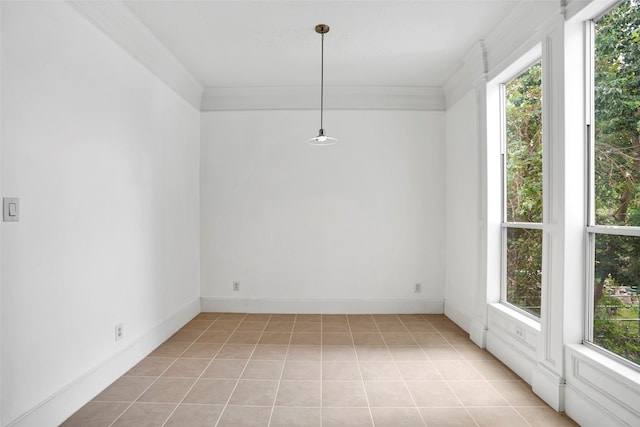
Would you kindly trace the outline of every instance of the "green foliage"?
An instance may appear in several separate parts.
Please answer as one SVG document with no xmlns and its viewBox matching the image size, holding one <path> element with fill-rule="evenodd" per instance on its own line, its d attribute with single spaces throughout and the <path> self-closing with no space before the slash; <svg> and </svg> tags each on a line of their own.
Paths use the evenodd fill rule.
<svg viewBox="0 0 640 427">
<path fill-rule="evenodd" d="M 596 223 L 601 225 L 640 226 L 640 8 L 638 0 L 626 0 L 606 14 L 596 23 L 594 93 L 595 115 L 594 140 L 595 156 L 595 203 Z M 640 363 L 640 322 L 624 320 L 638 317 L 638 298 L 633 296 L 633 305 L 624 306 L 619 298 L 607 294 L 605 286 L 620 287 L 640 286 L 640 238 L 636 237 L 600 234 L 596 236 L 593 342 L 636 363 Z"/>
<path fill-rule="evenodd" d="M 507 221 L 541 223 L 542 218 L 542 97 L 541 64 L 537 63 L 528 68 L 525 72 L 505 85 L 506 147 L 506 205 Z M 510 228 L 507 233 L 507 291 L 506 300 L 510 303 L 540 317 L 542 238 L 541 230 Z"/>
</svg>

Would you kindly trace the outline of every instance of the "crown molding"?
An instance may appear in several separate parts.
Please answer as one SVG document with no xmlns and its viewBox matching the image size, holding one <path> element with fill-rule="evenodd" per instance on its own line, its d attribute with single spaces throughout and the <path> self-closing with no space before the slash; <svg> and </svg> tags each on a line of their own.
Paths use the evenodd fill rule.
<svg viewBox="0 0 640 427">
<path fill-rule="evenodd" d="M 439 111 L 446 110 L 444 90 L 439 87 L 404 87 L 376 86 L 330 86 L 324 88 L 324 108 L 336 110 L 418 110 Z M 248 110 L 314 110 L 320 108 L 320 87 L 300 86 L 285 86 L 281 87 L 216 88 L 206 88 L 202 97 L 201 111 Z"/>
<path fill-rule="evenodd" d="M 464 57 L 463 64 L 445 83 L 444 90 L 446 97 L 446 104 L 447 108 L 453 105 L 463 97 L 466 93 L 475 88 L 479 81 L 484 81 L 487 71 L 486 49 L 483 41 L 479 40 L 473 47 Z"/>
<path fill-rule="evenodd" d="M 66 0 L 71 6 L 112 40 L 128 52 L 139 62 L 191 105 L 199 109 L 204 88 L 196 79 L 135 15 L 121 0 L 97 1 Z"/>
</svg>

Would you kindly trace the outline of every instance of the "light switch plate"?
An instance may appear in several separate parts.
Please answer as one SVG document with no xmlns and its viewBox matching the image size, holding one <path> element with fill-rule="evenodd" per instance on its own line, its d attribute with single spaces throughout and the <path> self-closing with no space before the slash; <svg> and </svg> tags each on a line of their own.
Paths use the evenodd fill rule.
<svg viewBox="0 0 640 427">
<path fill-rule="evenodd" d="M 3 198 L 3 222 L 18 222 L 20 214 L 19 202 L 19 198 Z"/>
</svg>

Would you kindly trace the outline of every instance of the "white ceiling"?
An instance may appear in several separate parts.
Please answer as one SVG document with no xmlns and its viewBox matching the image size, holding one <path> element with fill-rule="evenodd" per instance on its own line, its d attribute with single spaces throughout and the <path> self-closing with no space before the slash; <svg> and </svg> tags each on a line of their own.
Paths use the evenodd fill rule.
<svg viewBox="0 0 640 427">
<path fill-rule="evenodd" d="M 204 87 L 217 88 L 308 86 L 318 85 L 320 65 L 320 36 L 314 32 L 315 24 L 330 24 L 331 30 L 325 37 L 325 85 L 332 86 L 441 86 L 462 64 L 463 58 L 479 40 L 484 39 L 517 4 L 517 0 L 325 1 L 294 0 L 290 1 L 222 1 L 216 0 L 186 1 L 182 0 L 148 1 L 125 0 L 125 4 L 177 58 Z"/>
</svg>

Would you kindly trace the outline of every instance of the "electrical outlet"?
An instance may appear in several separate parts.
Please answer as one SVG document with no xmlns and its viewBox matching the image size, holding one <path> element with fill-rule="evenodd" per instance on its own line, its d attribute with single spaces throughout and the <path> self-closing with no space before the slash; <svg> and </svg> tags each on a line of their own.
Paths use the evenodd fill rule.
<svg viewBox="0 0 640 427">
<path fill-rule="evenodd" d="M 421 283 L 416 283 L 414 286 L 414 292 L 417 293 L 421 293 L 422 289 L 422 287 Z"/>
<path fill-rule="evenodd" d="M 233 283 L 233 291 L 240 291 L 240 286 L 239 282 L 235 281 Z"/>
<path fill-rule="evenodd" d="M 121 323 L 115 326 L 115 341 L 117 341 L 121 340 L 124 336 L 123 328 L 123 324 Z"/>
<path fill-rule="evenodd" d="M 522 340 L 526 339 L 525 338 L 525 334 L 524 331 L 519 328 L 515 328 L 515 333 L 518 338 Z"/>
</svg>

